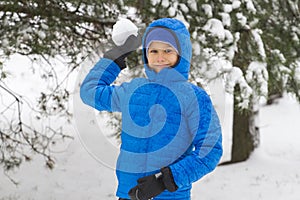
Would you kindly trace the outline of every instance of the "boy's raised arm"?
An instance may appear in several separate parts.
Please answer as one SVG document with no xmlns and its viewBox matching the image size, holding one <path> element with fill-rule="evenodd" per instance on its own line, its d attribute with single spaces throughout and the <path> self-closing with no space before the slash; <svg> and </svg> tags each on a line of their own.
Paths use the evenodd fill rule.
<svg viewBox="0 0 300 200">
<path fill-rule="evenodd" d="M 104 53 L 103 57 L 90 71 L 84 80 L 81 86 L 80 91 L 80 95 L 83 102 L 88 105 L 98 110 L 116 111 L 120 111 L 120 104 L 118 95 L 113 95 L 114 90 L 115 86 L 111 85 L 118 75 L 122 69 L 126 68 L 125 60 L 128 55 L 139 47 L 141 43 L 140 35 L 136 36 L 130 35 L 124 44 L 120 46 L 116 46 L 108 51 Z"/>
<path fill-rule="evenodd" d="M 80 96 L 83 102 L 88 105 L 98 110 L 114 111 L 113 107 L 117 108 L 119 103 L 115 97 L 112 101 L 112 97 L 115 86 L 111 85 L 111 84 L 117 77 L 121 70 L 116 63 L 111 60 L 106 58 L 102 58 L 90 71 L 85 78 L 81 85 L 80 90 Z M 115 106 L 111 104 L 114 102 Z"/>
</svg>

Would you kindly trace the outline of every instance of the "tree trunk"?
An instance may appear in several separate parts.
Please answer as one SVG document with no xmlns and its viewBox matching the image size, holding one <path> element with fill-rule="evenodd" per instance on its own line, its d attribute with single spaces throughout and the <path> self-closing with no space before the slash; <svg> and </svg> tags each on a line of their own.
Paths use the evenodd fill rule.
<svg viewBox="0 0 300 200">
<path fill-rule="evenodd" d="M 256 124 L 256 119 L 258 115 L 258 106 L 256 106 L 255 98 L 255 94 L 252 94 L 250 101 L 250 105 L 248 109 L 242 109 L 238 107 L 239 102 L 237 94 L 241 94 L 240 86 L 236 85 L 234 89 L 234 109 L 233 120 L 232 139 L 231 160 L 227 163 L 232 163 L 244 161 L 248 159 L 251 153 L 259 143 L 259 130 Z M 250 63 L 253 59 L 252 55 L 256 47 L 251 41 L 251 34 L 249 30 L 244 30 L 240 32 L 240 39 L 238 43 L 240 47 L 238 53 L 237 51 L 233 60 L 233 65 L 238 67 L 245 73 L 247 70 Z"/>
<path fill-rule="evenodd" d="M 232 144 L 231 159 L 230 163 L 232 163 L 244 161 L 248 159 L 252 151 L 258 146 L 259 142 L 259 129 L 256 125 L 258 114 L 258 109 L 255 108 L 255 106 L 251 106 L 248 110 L 242 110 L 237 106 L 238 102 L 235 96 L 234 98 L 234 103 L 233 126 L 233 139 Z"/>
<path fill-rule="evenodd" d="M 272 69 L 269 69 L 272 67 L 268 67 L 269 76 L 268 85 L 268 93 L 267 105 L 271 105 L 277 99 L 281 98 L 283 95 L 283 90 L 284 92 L 283 85 L 283 80 L 281 78 L 277 77 L 275 77 L 275 72 L 272 72 Z"/>
</svg>

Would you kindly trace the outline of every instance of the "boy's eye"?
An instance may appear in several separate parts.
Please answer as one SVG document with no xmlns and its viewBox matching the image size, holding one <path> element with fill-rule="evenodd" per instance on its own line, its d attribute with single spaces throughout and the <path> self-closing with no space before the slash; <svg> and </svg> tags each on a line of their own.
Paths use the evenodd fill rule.
<svg viewBox="0 0 300 200">
<path fill-rule="evenodd" d="M 174 50 L 172 49 L 160 49 L 162 50 L 155 49 L 151 49 L 150 48 L 149 53 L 153 54 L 157 54 L 159 51 L 163 52 L 167 54 L 170 54 L 174 52 Z"/>
<path fill-rule="evenodd" d="M 165 53 L 172 53 L 174 51 L 171 49 L 165 49 Z"/>
<path fill-rule="evenodd" d="M 157 53 L 158 51 L 154 49 L 152 49 L 151 48 L 150 53 Z"/>
</svg>

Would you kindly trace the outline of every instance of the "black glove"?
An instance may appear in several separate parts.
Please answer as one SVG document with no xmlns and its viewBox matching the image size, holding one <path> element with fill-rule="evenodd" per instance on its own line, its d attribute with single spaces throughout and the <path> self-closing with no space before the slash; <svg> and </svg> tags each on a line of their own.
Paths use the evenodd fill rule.
<svg viewBox="0 0 300 200">
<path fill-rule="evenodd" d="M 171 168 L 165 167 L 167 168 L 162 168 L 160 173 L 144 177 L 141 178 L 137 180 L 138 184 L 138 185 L 132 188 L 128 193 L 131 199 L 132 200 L 147 200 L 152 198 L 158 195 L 164 191 L 166 189 L 172 192 L 176 191 L 178 187 L 177 186 L 174 181 L 172 173 L 170 169 Z"/>
<path fill-rule="evenodd" d="M 127 39 L 124 44 L 120 46 L 116 46 L 110 50 L 104 53 L 103 57 L 106 58 L 113 60 L 120 68 L 121 70 L 125 68 L 126 68 L 125 59 L 128 55 L 137 49 L 141 44 L 141 37 L 139 33 L 138 36 L 130 35 Z"/>
</svg>

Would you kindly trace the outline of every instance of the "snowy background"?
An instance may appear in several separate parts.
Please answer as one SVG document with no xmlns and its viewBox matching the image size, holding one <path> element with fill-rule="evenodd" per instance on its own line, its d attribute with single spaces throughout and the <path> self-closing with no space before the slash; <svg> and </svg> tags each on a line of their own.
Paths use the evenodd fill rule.
<svg viewBox="0 0 300 200">
<path fill-rule="evenodd" d="M 286 94 L 283 99 L 270 106 L 261 105 L 260 118 L 261 144 L 251 156 L 248 161 L 236 164 L 217 167 L 213 172 L 194 184 L 192 194 L 192 200 L 212 200 L 216 199 L 229 200 L 300 200 L 300 194 L 300 105 L 290 95 Z M 36 157 L 30 162 L 25 163 L 11 175 L 20 183 L 17 187 L 2 173 L 0 180 L 0 200 L 10 199 L 31 200 L 54 200 L 67 199 L 78 200 L 115 199 L 116 180 L 113 167 L 105 165 L 89 152 L 82 140 L 82 133 L 78 133 L 75 122 L 65 127 L 75 138 L 66 142 L 58 147 L 56 156 L 56 167 L 52 171 L 45 168 L 42 158 Z M 38 76 L 33 76 L 29 70 L 30 62 L 23 57 L 15 56 L 4 66 L 13 74 L 14 78 L 10 86 L 21 94 L 32 93 L 33 100 L 37 90 L 42 89 L 43 84 L 38 83 Z M 94 144 L 102 154 L 115 159 L 116 151 L 109 151 L 102 145 Z M 223 127 L 225 131 L 224 136 L 230 138 L 227 128 Z M 223 145 L 228 149 L 229 142 Z M 223 155 L 228 157 L 228 151 Z M 224 122 L 228 117 L 224 115 Z M 93 142 L 92 137 L 89 142 Z"/>
</svg>

